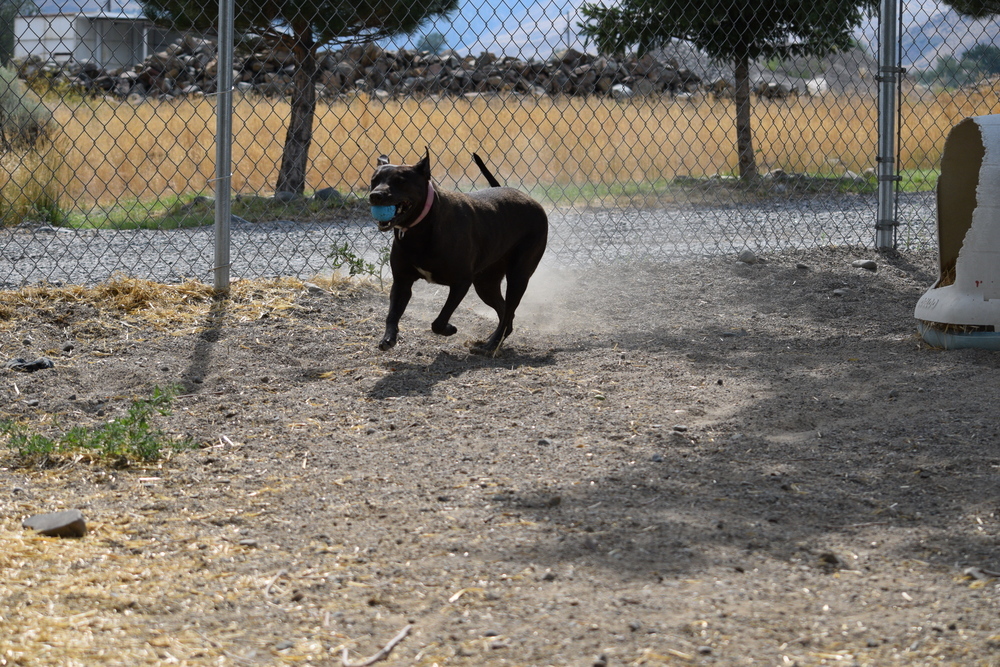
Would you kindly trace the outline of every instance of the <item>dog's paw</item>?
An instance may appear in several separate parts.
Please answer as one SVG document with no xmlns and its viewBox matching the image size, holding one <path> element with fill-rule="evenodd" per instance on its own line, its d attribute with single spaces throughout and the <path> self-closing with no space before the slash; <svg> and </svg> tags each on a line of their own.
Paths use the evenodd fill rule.
<svg viewBox="0 0 1000 667">
<path fill-rule="evenodd" d="M 451 336 L 458 332 L 457 327 L 449 323 L 441 324 L 434 322 L 432 325 L 432 331 L 438 335 Z"/>
<path fill-rule="evenodd" d="M 396 340 L 386 337 L 378 344 L 378 348 L 382 351 L 386 351 L 390 349 L 396 345 Z"/>
<path fill-rule="evenodd" d="M 471 354 L 486 356 L 496 356 L 500 349 L 499 345 L 491 347 L 487 342 L 477 341 L 470 345 L 469 350 Z"/>
</svg>

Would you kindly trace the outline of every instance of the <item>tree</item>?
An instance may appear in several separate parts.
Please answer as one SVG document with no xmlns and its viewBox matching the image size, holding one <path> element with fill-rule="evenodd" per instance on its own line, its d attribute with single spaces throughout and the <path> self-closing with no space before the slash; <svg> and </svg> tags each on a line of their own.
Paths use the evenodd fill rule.
<svg viewBox="0 0 1000 667">
<path fill-rule="evenodd" d="M 285 0 L 240 0 L 235 3 L 234 24 L 237 32 L 258 34 L 272 46 L 285 45 L 294 57 L 293 93 L 291 97 L 291 112 L 275 190 L 303 194 L 316 104 L 315 88 L 320 72 L 318 52 L 330 45 L 373 41 L 395 35 L 413 33 L 427 18 L 445 15 L 457 7 L 459 0 Z M 216 0 L 139 0 L 147 17 L 155 23 L 183 30 L 207 30 L 215 28 L 218 13 Z"/>
<path fill-rule="evenodd" d="M 446 48 L 446 39 L 444 35 L 439 32 L 429 32 L 422 36 L 417 45 L 417 51 L 423 52 L 425 51 L 438 55 Z"/>
<path fill-rule="evenodd" d="M 30 0 L 0 0 L 0 66 L 7 66 L 13 58 L 16 39 L 15 28 L 15 20 L 17 16 L 36 14 L 38 7 Z"/>
<path fill-rule="evenodd" d="M 990 43 L 977 43 L 976 45 L 962 53 L 962 61 L 970 64 L 971 68 L 982 75 L 991 75 L 1000 74 L 1000 48 Z"/>
<path fill-rule="evenodd" d="M 586 19 L 580 26 L 583 35 L 594 40 L 602 53 L 621 53 L 633 47 L 641 54 L 677 39 L 690 42 L 717 61 L 732 63 L 735 80 L 736 145 L 741 180 L 753 180 L 758 174 L 754 152 L 750 116 L 750 63 L 758 59 L 785 59 L 796 56 L 824 56 L 853 47 L 852 31 L 877 5 L 877 0 L 724 0 L 697 2 L 689 0 L 623 0 L 611 7 L 596 3 L 585 3 L 580 10 Z"/>
<path fill-rule="evenodd" d="M 989 17 L 1000 13 L 1000 0 L 944 0 L 944 3 L 950 6 L 958 13 L 973 18 L 980 19 Z"/>
</svg>

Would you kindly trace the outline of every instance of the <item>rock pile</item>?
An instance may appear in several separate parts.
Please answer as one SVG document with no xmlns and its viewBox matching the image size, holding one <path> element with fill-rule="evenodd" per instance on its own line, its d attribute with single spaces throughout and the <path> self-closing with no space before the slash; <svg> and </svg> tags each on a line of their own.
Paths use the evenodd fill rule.
<svg viewBox="0 0 1000 667">
<path fill-rule="evenodd" d="M 404 49 L 389 51 L 369 43 L 322 55 L 316 89 L 320 98 L 331 98 L 355 91 L 363 91 L 380 98 L 427 95 L 462 95 L 513 92 L 535 95 L 610 96 L 621 97 L 687 93 L 698 90 L 702 79 L 673 60 L 662 60 L 650 55 L 617 59 L 567 49 L 544 61 L 499 56 L 485 52 L 476 57 L 448 51 L 441 55 Z M 33 56 L 17 63 L 19 76 L 31 82 L 43 78 L 54 84 L 68 85 L 90 93 L 140 101 L 146 98 L 171 98 L 214 93 L 217 85 L 218 63 L 215 42 L 187 35 L 132 67 L 107 72 L 92 62 L 69 61 L 60 63 Z M 296 65 L 290 48 L 247 48 L 233 64 L 236 89 L 269 97 L 290 95 Z"/>
</svg>

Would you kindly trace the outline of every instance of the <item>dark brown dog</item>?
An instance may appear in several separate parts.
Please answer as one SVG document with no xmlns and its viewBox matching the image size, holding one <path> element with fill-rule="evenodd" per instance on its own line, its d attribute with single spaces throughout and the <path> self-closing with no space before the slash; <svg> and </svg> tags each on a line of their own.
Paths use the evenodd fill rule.
<svg viewBox="0 0 1000 667">
<path fill-rule="evenodd" d="M 547 214 L 537 201 L 512 188 L 500 187 L 478 156 L 473 156 L 493 187 L 466 194 L 439 190 L 432 184 L 429 153 L 414 166 L 390 165 L 387 157 L 381 156 L 372 179 L 369 201 L 373 207 L 395 207 L 394 217 L 379 224 L 379 230 L 395 232 L 389 261 L 393 279 L 384 337 L 379 344 L 379 349 L 388 350 L 397 343 L 399 321 L 410 299 L 414 282 L 419 279 L 450 287 L 449 296 L 431 328 L 435 333 L 448 336 L 457 332 L 450 318 L 472 285 L 483 302 L 496 311 L 500 323 L 487 341 L 473 345 L 472 352 L 493 354 L 512 331 L 515 311 L 546 248 L 548 229 Z M 501 282 L 506 277 L 506 295 L 501 294 Z"/>
</svg>

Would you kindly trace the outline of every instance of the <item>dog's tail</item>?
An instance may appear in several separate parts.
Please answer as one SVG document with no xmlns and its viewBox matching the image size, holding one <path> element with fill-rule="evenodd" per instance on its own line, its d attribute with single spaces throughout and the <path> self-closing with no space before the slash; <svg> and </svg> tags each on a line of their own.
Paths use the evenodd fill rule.
<svg viewBox="0 0 1000 667">
<path fill-rule="evenodd" d="M 501 187 L 501 185 L 489 170 L 478 154 L 473 153 L 473 158 L 482 173 L 489 183 L 491 187 Z"/>
</svg>

